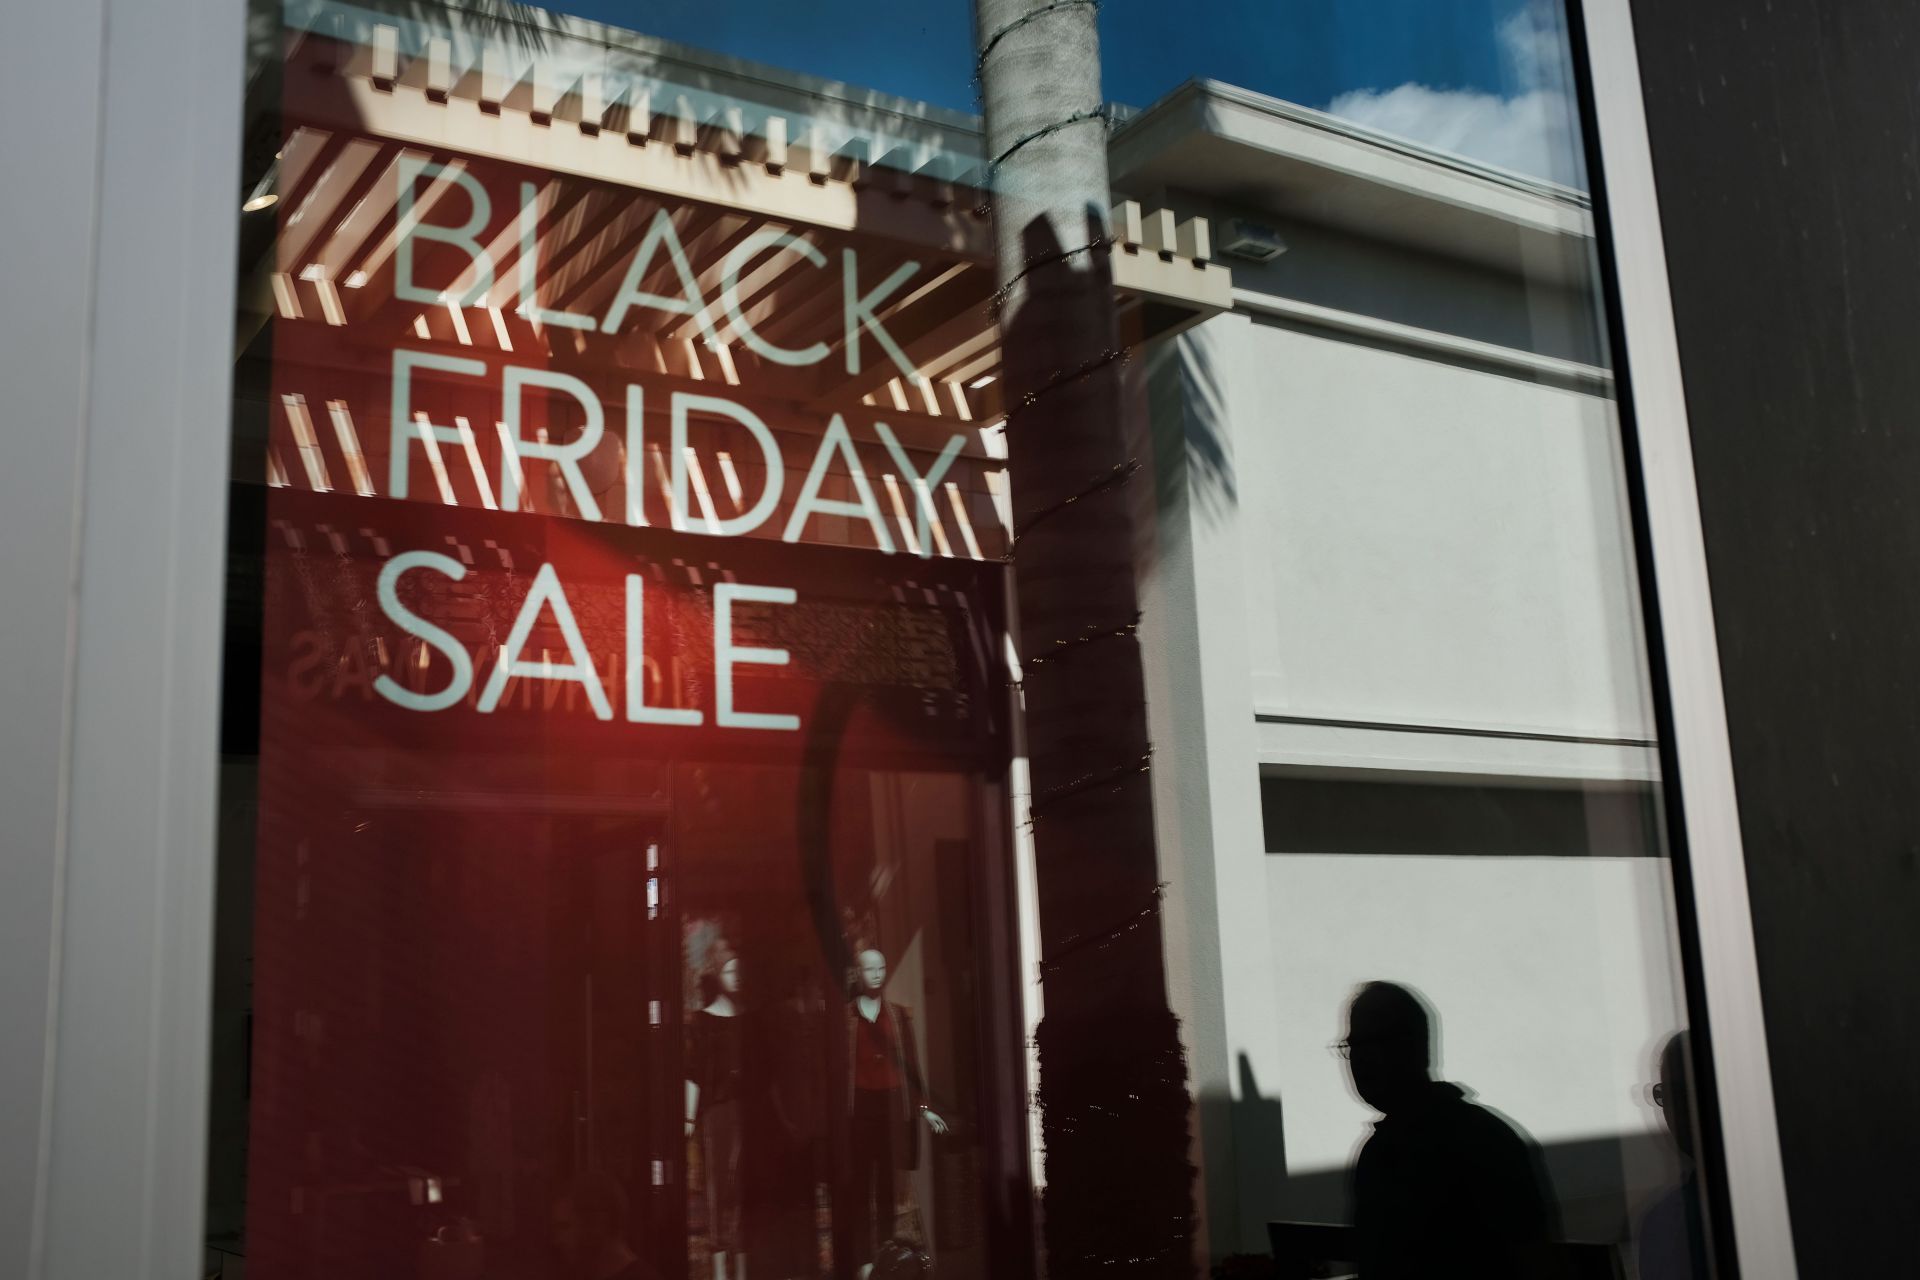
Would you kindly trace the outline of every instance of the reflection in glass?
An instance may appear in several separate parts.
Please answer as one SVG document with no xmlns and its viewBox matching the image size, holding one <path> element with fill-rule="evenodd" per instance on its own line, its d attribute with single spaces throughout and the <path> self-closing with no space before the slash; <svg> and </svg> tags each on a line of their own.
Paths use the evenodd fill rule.
<svg viewBox="0 0 1920 1280">
<path fill-rule="evenodd" d="M 1563 15 L 1541 1 L 1388 6 L 1404 23 L 1312 5 L 1207 24 L 1134 6 L 987 0 L 935 14 L 733 14 L 301 0 L 257 9 L 241 204 L 227 750 L 210 1233 L 235 1274 L 664 1277 L 711 1280 L 1284 1272 L 1344 1261 L 1368 1274 L 1708 1273 L 1692 1096 L 1672 1028 L 1685 1025 L 1648 663 Z M 1665 1124 L 1635 1099 L 1658 1054 Z"/>
</svg>

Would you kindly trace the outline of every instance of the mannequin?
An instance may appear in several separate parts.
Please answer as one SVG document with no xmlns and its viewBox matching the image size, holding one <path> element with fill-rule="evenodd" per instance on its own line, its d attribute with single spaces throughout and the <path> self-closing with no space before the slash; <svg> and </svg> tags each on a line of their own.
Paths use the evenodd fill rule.
<svg viewBox="0 0 1920 1280">
<path fill-rule="evenodd" d="M 746 1259 L 742 1249 L 742 1191 L 741 1168 L 745 1064 L 744 1021 L 740 1016 L 741 964 L 725 941 L 716 941 L 702 981 L 703 992 L 710 993 L 708 1003 L 689 1019 L 689 1063 L 685 1094 L 686 1134 L 700 1139 L 713 1250 L 714 1280 L 746 1280 Z"/>
<path fill-rule="evenodd" d="M 917 1167 L 921 1124 L 936 1136 L 947 1132 L 946 1121 L 928 1105 L 910 1010 L 885 998 L 888 971 L 887 958 L 878 948 L 868 947 L 857 952 L 857 988 L 847 1010 L 848 1076 L 847 1116 L 850 1127 L 851 1168 L 847 1198 L 849 1222 L 846 1234 L 862 1280 L 870 1274 L 878 1249 L 893 1236 L 898 1175 Z"/>
</svg>

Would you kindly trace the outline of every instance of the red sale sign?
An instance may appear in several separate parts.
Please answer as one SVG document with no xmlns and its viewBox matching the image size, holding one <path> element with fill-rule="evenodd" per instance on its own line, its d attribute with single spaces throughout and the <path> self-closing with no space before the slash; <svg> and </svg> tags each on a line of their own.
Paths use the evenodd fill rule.
<svg viewBox="0 0 1920 1280">
<path fill-rule="evenodd" d="M 1000 1275 L 1027 1263 L 1025 1101 L 1007 772 L 1011 753 L 1000 466 L 961 382 L 924 376 L 929 343 L 978 352 L 987 276 L 953 247 L 769 215 L 766 197 L 704 200 L 531 165 L 484 114 L 427 146 L 412 112 L 455 107 L 406 85 L 368 90 L 362 49 L 309 33 L 289 51 L 281 214 L 258 459 L 266 484 L 245 1245 L 256 1276 L 852 1275 L 891 1248 L 938 1257 L 943 1275 Z"/>
</svg>

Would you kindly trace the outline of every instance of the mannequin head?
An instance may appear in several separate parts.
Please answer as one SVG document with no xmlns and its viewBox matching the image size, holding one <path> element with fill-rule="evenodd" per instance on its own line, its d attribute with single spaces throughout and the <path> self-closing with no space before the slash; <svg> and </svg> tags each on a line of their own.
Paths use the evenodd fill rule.
<svg viewBox="0 0 1920 1280">
<path fill-rule="evenodd" d="M 709 1003 L 722 997 L 737 998 L 742 986 L 742 968 L 739 958 L 727 940 L 723 938 L 714 940 L 700 974 L 700 986 L 703 1000 Z"/>
<path fill-rule="evenodd" d="M 860 950 L 856 956 L 859 994 L 878 997 L 885 987 L 888 975 L 887 959 L 879 949 L 870 947 Z"/>
</svg>

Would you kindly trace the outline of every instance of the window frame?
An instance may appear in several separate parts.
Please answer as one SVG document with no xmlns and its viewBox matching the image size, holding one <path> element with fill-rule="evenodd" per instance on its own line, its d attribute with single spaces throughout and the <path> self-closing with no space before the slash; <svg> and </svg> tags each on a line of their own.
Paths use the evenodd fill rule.
<svg viewBox="0 0 1920 1280">
<path fill-rule="evenodd" d="M 67 573 L 37 576 L 9 607 L 52 610 L 65 622 L 61 662 L 36 664 L 60 684 L 2 730 L 15 759 L 57 753 L 58 786 L 39 790 L 16 830 L 35 840 L 7 874 L 48 906 L 47 926 L 7 937 L 2 953 L 39 993 L 4 1008 L 11 1042 L 44 1048 L 3 1082 L 9 1114 L 38 1135 L 5 1169 L 9 1197 L 27 1205 L 26 1275 L 178 1276 L 201 1264 L 209 1057 L 209 997 L 232 367 L 231 332 L 247 8 L 244 0 L 76 0 L 35 7 L 20 40 L 39 49 L 5 91 L 22 103 L 59 104 L 54 146 L 8 143 L 13 175 L 50 208 L 71 210 L 91 253 L 64 265 L 75 341 L 53 367 L 21 370 L 39 380 L 65 379 L 55 437 L 36 482 L 68 487 L 79 507 L 62 542 L 24 505 L 0 504 L 0 537 L 68 564 Z M 1595 177 L 1595 207 L 1614 334 L 1657 686 L 1689 999 L 1709 1012 L 1718 1158 L 1706 1183 L 1747 1280 L 1795 1274 L 1701 525 L 1628 0 L 1573 0 L 1569 5 Z M 44 324 L 52 314 L 37 307 L 7 324 Z"/>
</svg>

